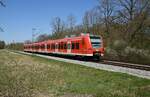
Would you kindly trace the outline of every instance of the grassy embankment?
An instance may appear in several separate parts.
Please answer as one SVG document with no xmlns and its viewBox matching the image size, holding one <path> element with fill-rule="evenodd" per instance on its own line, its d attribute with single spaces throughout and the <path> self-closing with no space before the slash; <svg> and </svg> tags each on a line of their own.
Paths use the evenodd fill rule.
<svg viewBox="0 0 150 97">
<path fill-rule="evenodd" d="M 150 80 L 140 78 L 132 76 L 126 74 L 116 73 L 101 70 L 93 69 L 88 67 L 82 66 L 75 64 L 66 63 L 42 58 L 33 56 L 20 55 L 9 53 L 3 50 L 4 51 L 0 51 L 0 97 L 32 97 L 30 96 L 39 97 L 51 97 L 55 96 L 68 97 L 74 97 L 72 96 L 79 97 L 150 97 Z"/>
</svg>

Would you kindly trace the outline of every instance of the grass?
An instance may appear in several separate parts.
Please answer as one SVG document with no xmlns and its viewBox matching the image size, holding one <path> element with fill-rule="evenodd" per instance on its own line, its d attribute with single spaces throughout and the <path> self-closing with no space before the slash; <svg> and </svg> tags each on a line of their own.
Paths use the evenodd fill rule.
<svg viewBox="0 0 150 97">
<path fill-rule="evenodd" d="M 42 58 L 34 56 L 20 55 L 9 53 L 4 50 L 0 52 L 0 97 L 11 97 L 32 97 L 30 96 L 39 97 L 47 97 L 45 96 L 52 97 L 58 96 L 63 97 L 97 97 L 150 97 L 150 80 L 136 77 L 130 75 L 119 73 L 110 72 L 102 70 L 95 69 L 75 64 L 73 64 Z"/>
</svg>

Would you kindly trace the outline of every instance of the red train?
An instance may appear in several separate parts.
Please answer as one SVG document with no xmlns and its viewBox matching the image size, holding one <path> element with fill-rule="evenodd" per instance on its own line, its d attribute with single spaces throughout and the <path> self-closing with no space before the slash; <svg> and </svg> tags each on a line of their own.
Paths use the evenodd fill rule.
<svg viewBox="0 0 150 97">
<path fill-rule="evenodd" d="M 99 59 L 100 57 L 104 55 L 104 53 L 103 40 L 101 36 L 86 34 L 81 34 L 81 35 L 76 37 L 72 37 L 61 39 L 53 40 L 49 40 L 41 42 L 37 42 L 29 44 L 24 44 L 24 51 L 29 52 L 46 53 L 54 54 L 67 55 L 77 56 L 84 57 L 94 57 Z"/>
</svg>

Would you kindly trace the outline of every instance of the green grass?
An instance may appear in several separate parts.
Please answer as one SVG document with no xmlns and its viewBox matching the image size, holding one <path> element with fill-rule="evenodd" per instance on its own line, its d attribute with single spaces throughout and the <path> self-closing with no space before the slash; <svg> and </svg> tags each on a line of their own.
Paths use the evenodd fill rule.
<svg viewBox="0 0 150 97">
<path fill-rule="evenodd" d="M 136 77 L 130 75 L 119 73 L 110 72 L 102 70 L 95 69 L 79 65 L 47 59 L 34 56 L 21 55 L 9 54 L 4 51 L 0 53 L 0 91 L 0 95 L 7 95 L 5 94 L 16 95 L 13 97 L 18 97 L 23 95 L 28 96 L 35 96 L 37 97 L 37 94 L 49 95 L 58 96 L 69 94 L 78 95 L 78 94 L 83 95 L 91 95 L 94 97 L 150 97 L 150 80 Z M 6 64 L 9 59 L 10 63 Z M 9 90 L 9 92 L 7 91 L 5 90 Z M 7 59 L 7 62 L 3 62 L 6 61 Z M 76 96 L 79 97 L 81 96 Z"/>
</svg>

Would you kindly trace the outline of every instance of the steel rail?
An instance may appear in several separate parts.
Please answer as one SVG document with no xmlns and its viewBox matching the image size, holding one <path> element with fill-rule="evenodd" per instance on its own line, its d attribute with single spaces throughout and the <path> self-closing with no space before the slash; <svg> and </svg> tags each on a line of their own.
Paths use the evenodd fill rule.
<svg viewBox="0 0 150 97">
<path fill-rule="evenodd" d="M 121 62 L 115 61 L 103 60 L 103 61 L 99 63 L 101 63 L 109 65 L 119 66 L 123 67 L 127 67 L 130 68 L 143 70 L 150 71 L 150 66 L 148 65 L 143 65 L 130 63 Z"/>
</svg>

